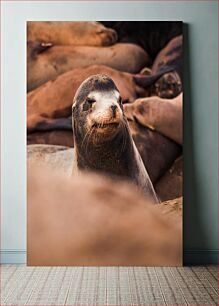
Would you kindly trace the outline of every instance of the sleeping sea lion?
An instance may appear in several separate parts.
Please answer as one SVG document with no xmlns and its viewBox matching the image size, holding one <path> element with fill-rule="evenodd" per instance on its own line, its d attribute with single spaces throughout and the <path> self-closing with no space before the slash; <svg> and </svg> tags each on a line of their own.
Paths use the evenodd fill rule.
<svg viewBox="0 0 219 306">
<path fill-rule="evenodd" d="M 27 45 L 27 91 L 33 90 L 49 80 L 54 80 L 59 75 L 73 69 L 87 67 L 93 65 L 104 65 L 124 72 L 135 73 L 139 73 L 142 68 L 148 65 L 149 61 L 149 58 L 147 54 L 140 46 L 132 44 L 118 44 L 108 47 L 77 46 L 64 45 L 56 45 L 34 42 L 29 41 Z"/>
<path fill-rule="evenodd" d="M 75 22 L 66 21 L 68 22 L 46 21 L 28 21 L 27 24 L 27 40 L 32 41 L 37 41 L 45 43 L 51 43 L 57 45 L 71 45 L 84 46 L 82 45 L 91 46 L 107 46 L 111 45 L 115 43 L 117 39 L 117 34 L 114 29 L 107 28 L 101 24 L 97 22 L 83 22 L 79 21 Z"/>
<path fill-rule="evenodd" d="M 141 71 L 143 72 L 134 78 L 137 84 L 146 88 L 150 88 L 151 92 L 150 96 L 151 95 L 156 95 L 162 98 L 166 98 L 170 99 L 175 97 L 181 93 L 183 89 L 183 39 L 182 34 L 172 39 L 166 46 L 157 56 L 153 64 L 150 75 L 148 67 L 146 69 L 147 75 L 143 75 L 145 70 Z"/>
</svg>

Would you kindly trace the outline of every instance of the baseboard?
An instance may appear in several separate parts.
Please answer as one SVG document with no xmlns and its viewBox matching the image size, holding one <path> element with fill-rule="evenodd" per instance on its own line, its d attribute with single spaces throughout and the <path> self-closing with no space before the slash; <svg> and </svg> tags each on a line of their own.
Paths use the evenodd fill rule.
<svg viewBox="0 0 219 306">
<path fill-rule="evenodd" d="M 218 264 L 218 253 L 219 251 L 215 249 L 213 250 L 196 250 L 190 249 L 192 250 L 184 250 L 183 261 L 184 265 L 197 265 L 214 264 Z"/>
<path fill-rule="evenodd" d="M 26 250 L 13 250 L 9 249 L 11 250 L 0 250 L 0 263 L 3 264 L 25 264 L 26 262 Z"/>
<path fill-rule="evenodd" d="M 184 265 L 199 265 L 214 264 L 218 264 L 218 250 L 184 250 Z M 1 250 L 0 253 L 0 263 L 3 264 L 25 264 L 26 262 L 26 251 L 24 250 Z"/>
</svg>

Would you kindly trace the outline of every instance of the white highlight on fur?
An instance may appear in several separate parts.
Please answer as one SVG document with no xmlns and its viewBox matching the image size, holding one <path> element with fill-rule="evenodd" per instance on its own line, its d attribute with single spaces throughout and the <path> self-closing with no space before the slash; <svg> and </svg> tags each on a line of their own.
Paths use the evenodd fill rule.
<svg viewBox="0 0 219 306">
<path fill-rule="evenodd" d="M 93 99 L 97 102 L 93 104 L 93 110 L 91 114 L 89 115 L 89 119 L 94 122 L 99 122 L 118 121 L 123 118 L 123 114 L 121 108 L 118 102 L 120 96 L 119 92 L 115 90 L 110 90 L 112 91 L 102 91 L 104 92 L 98 91 L 94 91 L 89 93 L 88 98 Z M 112 106 L 115 105 L 117 106 L 116 115 L 116 117 L 112 119 L 112 111 L 111 106 Z"/>
<path fill-rule="evenodd" d="M 138 177 L 137 175 L 138 180 L 137 181 L 137 185 L 141 187 L 143 191 L 144 190 L 145 190 L 147 197 L 148 195 L 148 191 L 150 191 L 150 195 L 151 199 L 154 203 L 159 203 L 159 199 L 158 199 L 152 183 L 149 176 L 146 168 L 143 162 L 139 152 L 132 138 L 132 143 L 134 150 L 135 160 L 137 161 L 137 165 L 136 170 L 138 173 Z"/>
</svg>

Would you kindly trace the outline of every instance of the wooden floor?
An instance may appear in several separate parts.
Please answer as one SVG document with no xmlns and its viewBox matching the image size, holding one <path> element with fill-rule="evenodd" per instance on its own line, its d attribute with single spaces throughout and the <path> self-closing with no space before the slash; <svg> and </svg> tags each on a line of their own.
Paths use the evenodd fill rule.
<svg viewBox="0 0 219 306">
<path fill-rule="evenodd" d="M 167 268 L 151 268 L 114 267 L 110 268 L 82 267 L 27 267 L 24 265 L 1 265 L 1 305 L 109 305 L 196 305 L 217 305 L 218 297 L 218 283 L 217 266 L 197 267 Z"/>
</svg>

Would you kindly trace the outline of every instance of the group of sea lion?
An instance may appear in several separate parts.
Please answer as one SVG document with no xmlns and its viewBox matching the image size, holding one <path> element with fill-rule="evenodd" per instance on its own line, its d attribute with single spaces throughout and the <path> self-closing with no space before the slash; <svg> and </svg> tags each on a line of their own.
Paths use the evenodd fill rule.
<svg viewBox="0 0 219 306">
<path fill-rule="evenodd" d="M 27 141 L 29 146 L 39 144 L 44 145 L 63 146 L 56 158 L 63 157 L 68 148 L 74 147 L 74 153 L 71 162 L 72 175 L 80 177 L 82 172 L 94 172 L 108 177 L 119 182 L 126 181 L 134 184 L 151 205 L 182 196 L 182 89 L 182 24 L 178 22 L 169 22 L 153 23 L 152 30 L 150 22 L 128 23 L 111 22 L 108 29 L 108 22 L 27 22 Z M 143 30 L 148 34 L 141 35 Z M 39 149 L 33 146 L 34 151 Z"/>
<path fill-rule="evenodd" d="M 32 22 L 27 22 L 27 131 L 28 153 L 28 263 L 32 265 L 178 265 L 182 262 L 182 90 L 182 24 L 178 22 Z"/>
</svg>

